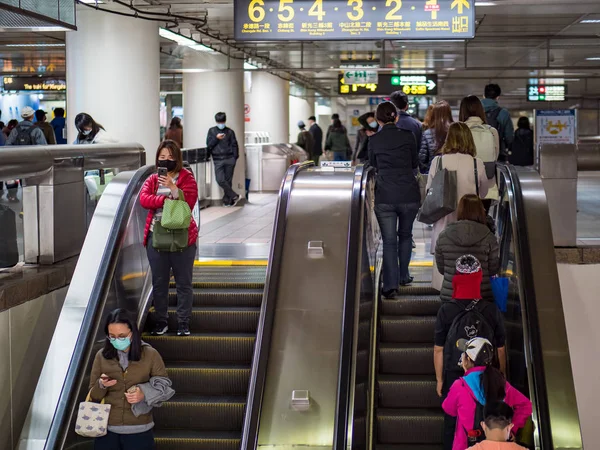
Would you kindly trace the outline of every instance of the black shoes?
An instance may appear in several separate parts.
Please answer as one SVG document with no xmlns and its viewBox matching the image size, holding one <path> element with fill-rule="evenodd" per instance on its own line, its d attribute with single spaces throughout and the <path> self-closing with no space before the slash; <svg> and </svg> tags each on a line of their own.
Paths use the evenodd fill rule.
<svg viewBox="0 0 600 450">
<path fill-rule="evenodd" d="M 400 286 L 407 286 L 411 285 L 414 280 L 414 277 L 409 277 L 409 279 L 405 281 L 400 283 Z"/>
<path fill-rule="evenodd" d="M 394 289 L 386 291 L 384 289 L 383 294 L 384 298 L 388 299 L 392 299 L 395 298 L 398 293 L 398 290 Z"/>
<path fill-rule="evenodd" d="M 151 334 L 155 336 L 160 336 L 165 334 L 168 330 L 168 325 L 165 323 L 158 323 L 152 331 Z"/>
<path fill-rule="evenodd" d="M 187 324 L 180 323 L 178 327 L 177 335 L 180 336 L 188 336 L 192 333 L 190 333 L 189 325 Z"/>
<path fill-rule="evenodd" d="M 233 199 L 231 207 L 232 205 L 234 208 L 241 199 L 241 196 L 239 195 L 238 195 Z"/>
</svg>

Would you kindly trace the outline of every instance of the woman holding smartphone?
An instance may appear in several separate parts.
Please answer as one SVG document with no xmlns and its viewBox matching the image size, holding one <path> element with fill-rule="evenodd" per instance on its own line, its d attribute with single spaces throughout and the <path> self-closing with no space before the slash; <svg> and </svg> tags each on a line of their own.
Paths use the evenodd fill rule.
<svg viewBox="0 0 600 450">
<path fill-rule="evenodd" d="M 198 195 L 198 187 L 192 173 L 183 167 L 182 153 L 179 147 L 174 141 L 166 140 L 159 145 L 156 156 L 156 165 L 158 172 L 147 179 L 140 193 L 140 203 L 142 207 L 149 210 L 146 223 L 144 241 L 152 274 L 153 292 L 153 302 L 156 312 L 156 325 L 151 334 L 162 335 L 168 331 L 168 306 L 169 286 L 172 268 L 177 292 L 177 315 L 178 323 L 177 336 L 190 336 L 189 324 L 191 316 L 193 297 L 192 280 L 198 228 L 192 216 L 188 234 L 187 248 L 173 252 L 158 250 L 153 247 L 152 235 L 156 223 L 160 223 L 164 203 L 166 199 L 178 199 L 181 191 L 191 210 L 196 206 Z"/>
<path fill-rule="evenodd" d="M 159 406 L 174 395 L 163 360 L 158 352 L 148 344 L 141 340 L 139 331 L 135 322 L 124 309 L 116 309 L 109 314 L 105 323 L 105 338 L 104 347 L 95 355 L 90 378 L 90 396 L 92 401 L 97 402 L 103 401 L 111 406 L 107 435 L 95 439 L 94 450 L 153 450 L 154 446 L 152 409 Z"/>
</svg>

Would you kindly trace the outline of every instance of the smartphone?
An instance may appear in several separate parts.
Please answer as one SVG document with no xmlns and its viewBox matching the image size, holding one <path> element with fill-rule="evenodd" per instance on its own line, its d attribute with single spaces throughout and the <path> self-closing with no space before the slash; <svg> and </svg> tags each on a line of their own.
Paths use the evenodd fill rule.
<svg viewBox="0 0 600 450">
<path fill-rule="evenodd" d="M 159 167 L 158 170 L 158 176 L 161 177 L 166 177 L 168 172 L 166 167 Z"/>
<path fill-rule="evenodd" d="M 110 377 L 106 376 L 101 376 L 100 379 L 104 382 L 108 382 L 114 380 Z"/>
</svg>

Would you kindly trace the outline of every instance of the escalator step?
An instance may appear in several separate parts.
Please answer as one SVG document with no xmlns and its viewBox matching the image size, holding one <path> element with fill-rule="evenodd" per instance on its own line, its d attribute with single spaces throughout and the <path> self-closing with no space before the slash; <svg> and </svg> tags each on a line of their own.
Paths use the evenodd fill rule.
<svg viewBox="0 0 600 450">
<path fill-rule="evenodd" d="M 251 362 L 255 338 L 255 334 L 237 334 L 209 335 L 193 333 L 191 336 L 181 337 L 171 334 L 159 336 L 144 335 L 143 339 L 155 348 L 161 355 L 165 361 L 199 361 L 212 362 L 216 361 L 227 362 Z"/>
<path fill-rule="evenodd" d="M 156 450 L 238 450 L 240 443 L 240 432 L 208 432 L 181 430 L 155 430 L 154 434 L 155 436 Z"/>
<path fill-rule="evenodd" d="M 193 281 L 192 286 L 196 289 L 264 289 L 264 281 L 259 281 L 255 278 L 252 278 L 247 281 L 219 281 L 215 282 L 207 281 Z M 170 288 L 175 288 L 175 283 L 174 281 L 170 283 Z"/>
<path fill-rule="evenodd" d="M 154 421 L 159 429 L 179 429 L 201 431 L 239 431 L 242 426 L 246 397 L 207 397 L 185 394 L 176 394 L 170 401 L 163 403 L 162 407 L 153 409 Z"/>
<path fill-rule="evenodd" d="M 410 343 L 427 343 L 433 341 L 436 316 L 385 316 L 380 319 L 381 329 L 381 342 Z"/>
<path fill-rule="evenodd" d="M 244 396 L 247 394 L 250 374 L 250 366 L 236 366 L 211 364 L 177 362 L 171 364 L 167 367 L 167 371 L 177 393 L 182 394 L 187 394 L 225 396 L 227 395 L 238 396 Z"/>
<path fill-rule="evenodd" d="M 406 445 L 376 445 L 375 450 L 443 450 L 443 445 L 441 444 L 438 445 L 434 444 L 410 444 Z"/>
<path fill-rule="evenodd" d="M 194 290 L 193 306 L 197 307 L 206 306 L 233 306 L 260 307 L 262 302 L 263 292 L 262 288 L 260 289 L 226 290 L 218 289 L 212 289 Z M 177 300 L 176 292 L 174 289 L 169 292 L 169 306 L 176 306 Z"/>
<path fill-rule="evenodd" d="M 258 324 L 260 309 L 255 307 L 241 308 L 205 307 L 198 307 L 193 308 L 190 322 L 190 329 L 204 333 L 217 332 L 246 333 L 256 332 Z M 175 330 L 178 323 L 176 308 L 169 308 L 169 328 Z"/>
<path fill-rule="evenodd" d="M 398 296 L 431 296 L 438 295 L 439 297 L 439 292 L 431 286 L 428 282 L 427 284 L 414 284 L 410 286 L 402 286 L 399 288 L 399 292 Z"/>
<path fill-rule="evenodd" d="M 434 373 L 433 358 L 433 344 L 381 344 L 379 348 L 379 372 L 383 374 L 415 374 L 428 375 Z"/>
<path fill-rule="evenodd" d="M 399 297 L 395 299 L 382 299 L 381 314 L 386 316 L 403 315 L 437 315 L 441 303 L 439 295 L 422 296 L 406 295 L 408 296 Z"/>
<path fill-rule="evenodd" d="M 408 410 L 378 409 L 377 414 L 377 435 L 378 443 L 385 444 L 442 444 L 442 432 L 444 416 L 441 410 L 416 409 Z"/>
<path fill-rule="evenodd" d="M 434 375 L 378 375 L 379 399 L 379 407 L 384 408 L 441 408 L 441 399 L 437 396 L 436 389 L 436 380 Z"/>
</svg>

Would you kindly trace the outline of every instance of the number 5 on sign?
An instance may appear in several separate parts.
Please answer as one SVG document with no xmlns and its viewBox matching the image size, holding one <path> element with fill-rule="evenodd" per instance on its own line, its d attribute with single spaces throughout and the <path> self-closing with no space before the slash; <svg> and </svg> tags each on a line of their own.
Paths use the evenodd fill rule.
<svg viewBox="0 0 600 450">
<path fill-rule="evenodd" d="M 288 4 L 293 4 L 293 0 L 280 0 L 278 12 L 279 10 L 278 19 L 284 22 L 290 22 L 294 17 L 294 9 Z M 282 14 L 286 12 L 288 14 Z"/>
<path fill-rule="evenodd" d="M 248 7 L 248 15 L 251 21 L 256 22 L 260 22 L 265 18 L 264 1 L 262 0 L 252 0 Z"/>
<path fill-rule="evenodd" d="M 363 4 L 363 0 L 348 0 L 347 5 L 352 6 L 353 4 L 357 5 L 353 7 L 354 14 L 349 12 L 347 15 L 348 18 L 353 21 L 357 21 L 361 19 L 362 18 L 364 14 L 364 10 L 362 8 Z"/>
<path fill-rule="evenodd" d="M 326 15 L 326 13 L 323 9 L 323 0 L 316 0 L 312 6 L 309 10 L 308 15 L 311 16 L 316 16 L 318 21 L 322 21 L 324 16 Z"/>
</svg>

